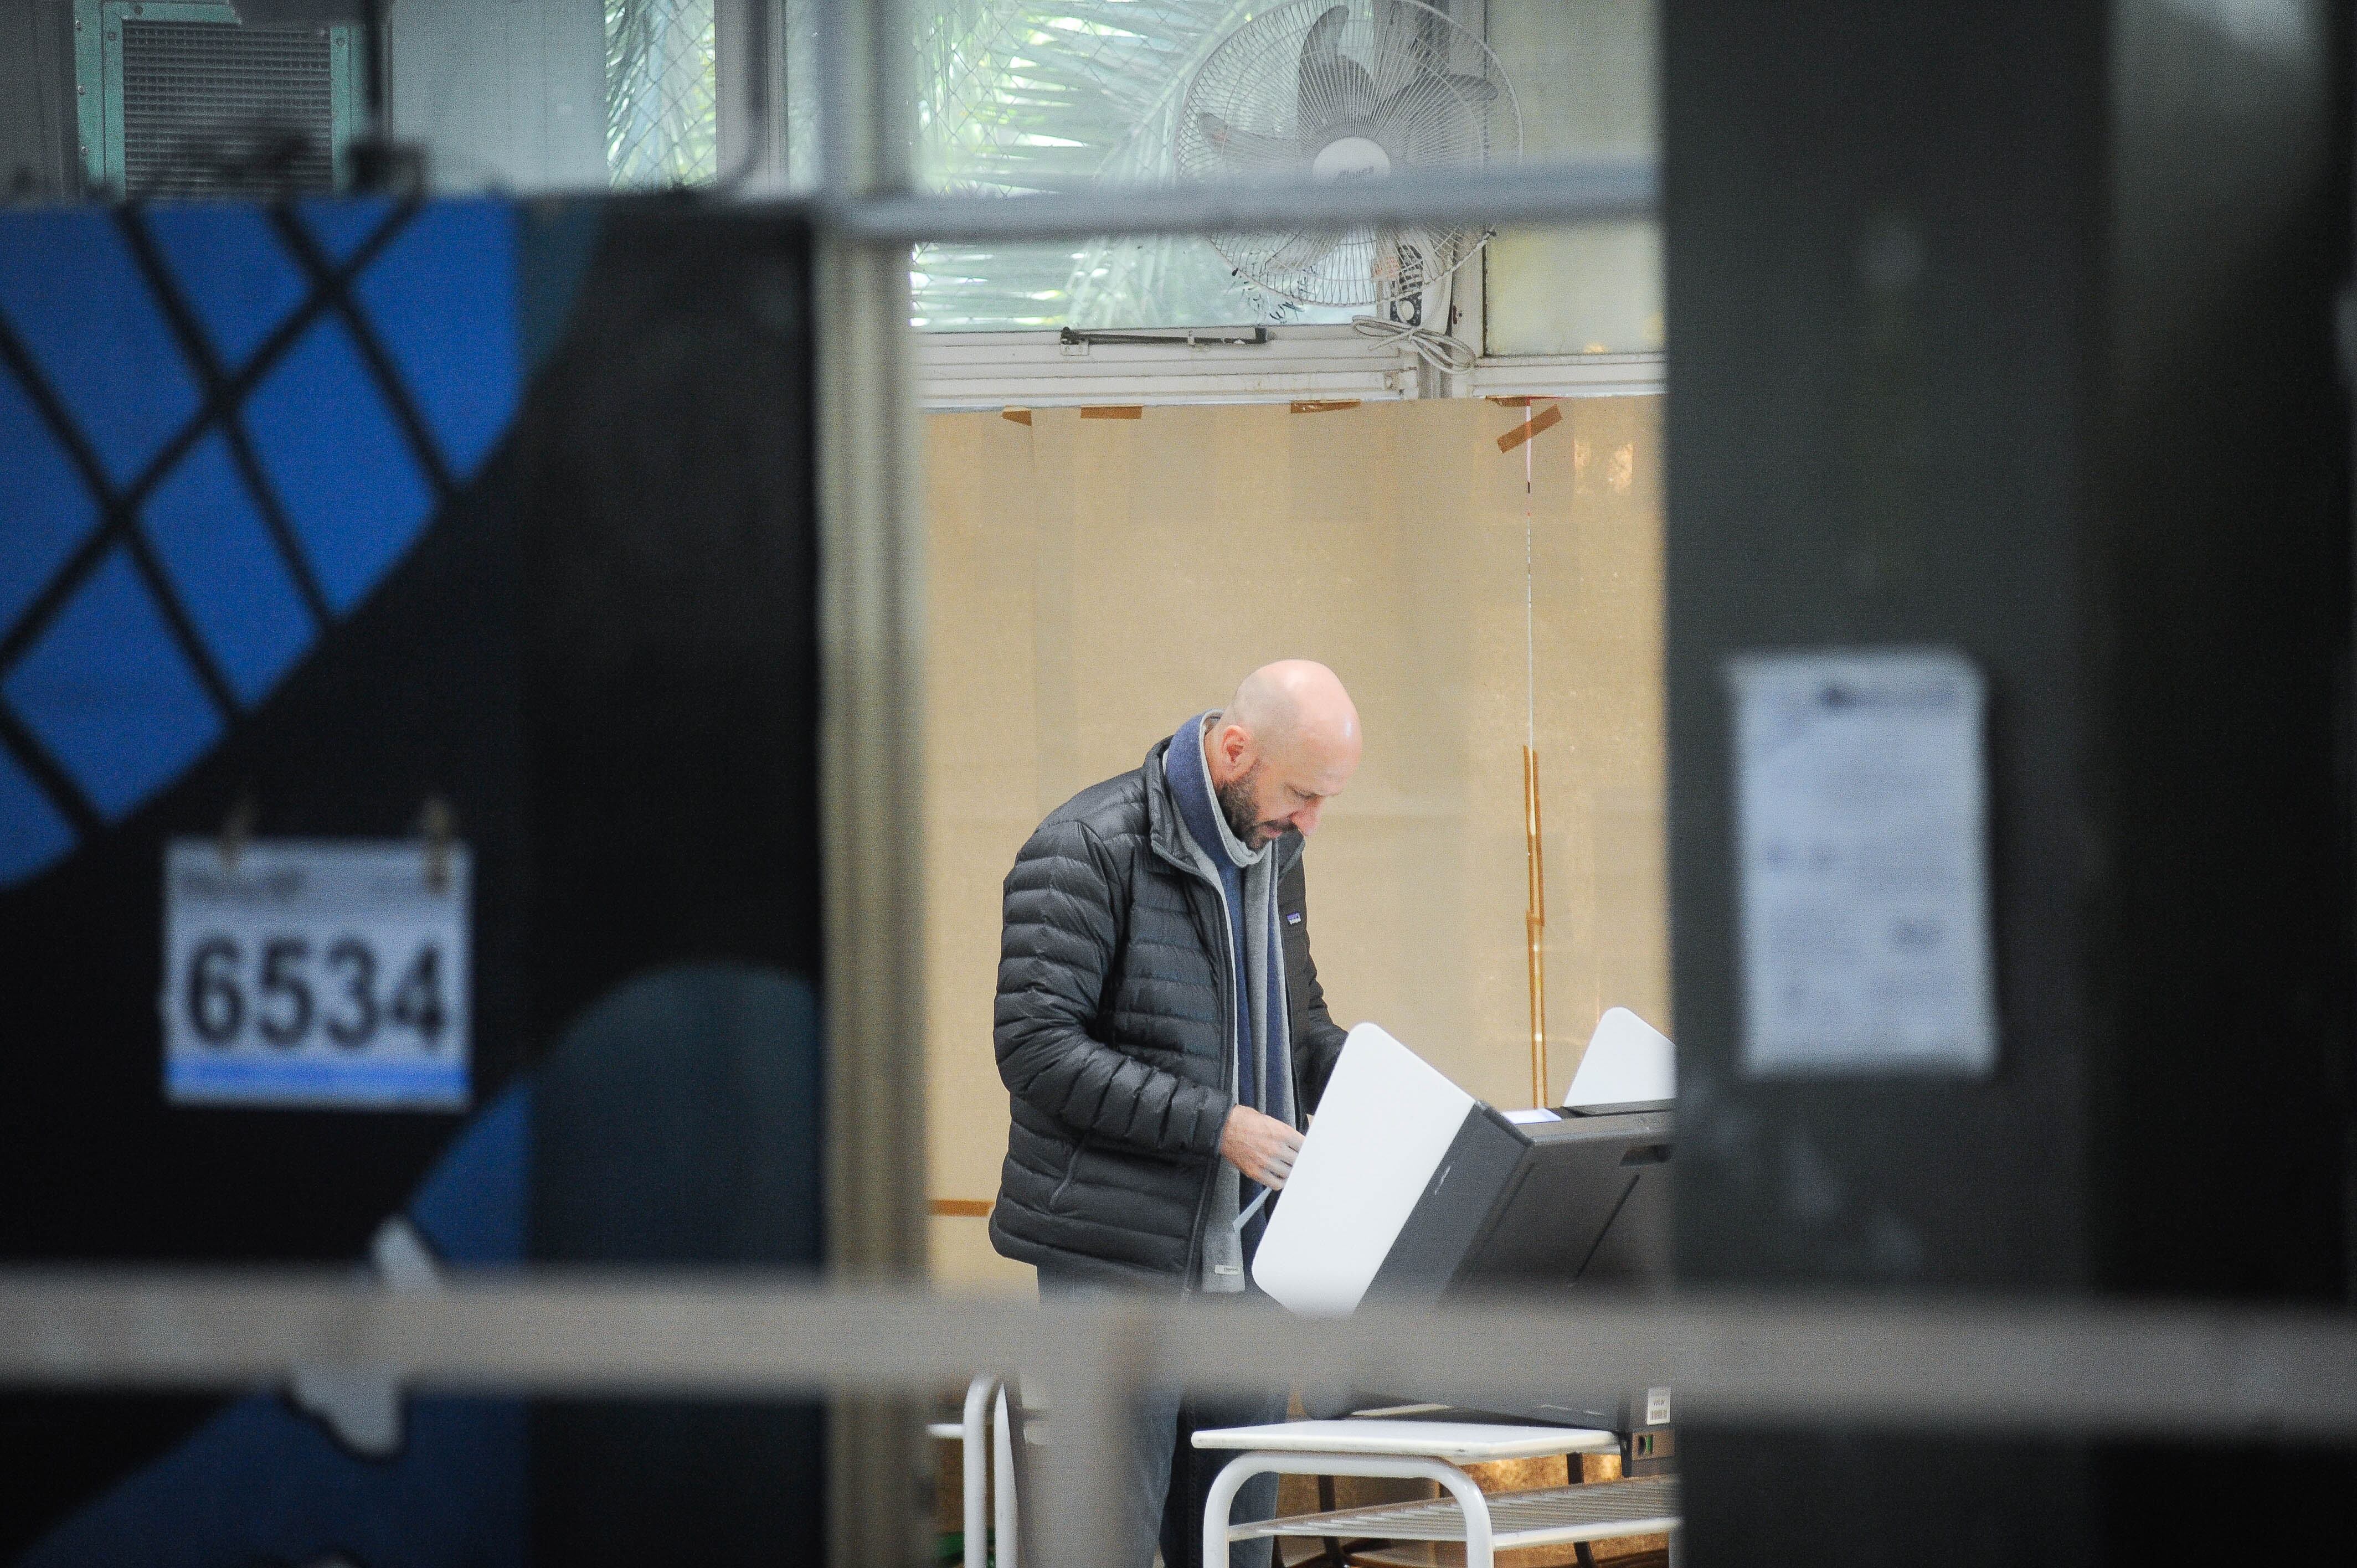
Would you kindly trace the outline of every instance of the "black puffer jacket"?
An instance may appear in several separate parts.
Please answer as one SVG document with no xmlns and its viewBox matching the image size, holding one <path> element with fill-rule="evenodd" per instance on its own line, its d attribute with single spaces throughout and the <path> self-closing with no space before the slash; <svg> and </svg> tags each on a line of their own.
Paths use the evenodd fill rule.
<svg viewBox="0 0 2357 1568">
<path fill-rule="evenodd" d="M 1195 1279 L 1222 1132 L 1232 1105 L 1231 1031 L 1236 1013 L 1219 889 L 1192 862 L 1162 766 L 1167 739 L 1150 750 L 1142 768 L 1085 789 L 1046 819 L 1021 850 L 1006 880 L 995 1030 L 997 1064 L 1013 1102 L 1009 1147 L 989 1231 L 1000 1253 L 1069 1274 L 1189 1288 Z M 1314 1112 L 1345 1036 L 1330 1020 L 1308 951 L 1300 835 L 1278 841 L 1279 902 L 1297 1106 Z"/>
</svg>

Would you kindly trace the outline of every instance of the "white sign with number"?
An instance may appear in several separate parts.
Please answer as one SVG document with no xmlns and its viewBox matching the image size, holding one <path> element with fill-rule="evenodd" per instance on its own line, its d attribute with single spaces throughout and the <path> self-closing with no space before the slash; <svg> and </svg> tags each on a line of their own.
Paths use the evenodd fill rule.
<svg viewBox="0 0 2357 1568">
<path fill-rule="evenodd" d="M 264 841 L 247 843 L 231 858 L 216 841 L 183 839 L 168 844 L 165 864 L 164 1076 L 167 1099 L 178 1103 L 463 1110 L 469 1099 L 469 857 L 464 845 L 430 847 L 418 842 Z"/>
</svg>

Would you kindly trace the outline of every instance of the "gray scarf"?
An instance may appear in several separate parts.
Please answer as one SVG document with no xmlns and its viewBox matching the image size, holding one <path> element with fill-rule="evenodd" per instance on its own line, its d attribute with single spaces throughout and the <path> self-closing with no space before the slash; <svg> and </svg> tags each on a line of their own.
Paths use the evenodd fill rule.
<svg viewBox="0 0 2357 1568">
<path fill-rule="evenodd" d="M 1238 1006 L 1232 1026 L 1230 1057 L 1237 1101 L 1290 1124 L 1293 1121 L 1290 1040 L 1277 923 L 1275 844 L 1249 852 L 1232 832 L 1211 784 L 1200 737 L 1215 714 L 1204 714 L 1180 725 L 1166 755 L 1165 766 L 1184 838 L 1199 872 L 1219 890 Z M 1201 1291 L 1229 1294 L 1244 1291 L 1245 1237 L 1236 1217 L 1249 1204 L 1244 1179 L 1232 1165 L 1220 1161 L 1204 1240 Z"/>
</svg>

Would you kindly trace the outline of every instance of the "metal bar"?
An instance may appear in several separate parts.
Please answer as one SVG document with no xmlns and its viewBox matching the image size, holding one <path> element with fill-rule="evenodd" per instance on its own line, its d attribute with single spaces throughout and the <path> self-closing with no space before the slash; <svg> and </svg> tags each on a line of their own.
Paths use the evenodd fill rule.
<svg viewBox="0 0 2357 1568">
<path fill-rule="evenodd" d="M 1266 1525 L 1230 1525 L 1232 1501 L 1245 1480 L 1261 1474 L 1430 1480 L 1446 1488 L 1458 1503 L 1460 1524 L 1450 1539 L 1463 1544 L 1466 1568 L 1494 1568 L 1492 1520 L 1486 1498 L 1467 1472 L 1447 1460 L 1428 1455 L 1248 1451 L 1241 1453 L 1219 1473 L 1207 1498 L 1202 1528 L 1202 1559 L 1208 1564 L 1227 1561 L 1229 1542 L 1278 1533 Z"/>
<path fill-rule="evenodd" d="M 1611 1368 L 1635 1385 L 1674 1385 L 1680 1419 L 1852 1422 L 1889 1427 L 2357 1439 L 2357 1315 L 2274 1309 L 1978 1300 L 1828 1300 L 1817 1297 L 1589 1297 L 1577 1307 L 1365 1308 L 1350 1320 L 1304 1318 L 1236 1305 L 1208 1310 L 1175 1300 L 956 1298 L 908 1290 L 830 1288 L 788 1279 L 686 1282 L 593 1277 L 457 1277 L 439 1293 L 399 1293 L 354 1283 L 344 1274 L 0 1270 L 0 1385 L 239 1389 L 298 1364 L 382 1369 L 418 1388 L 617 1394 L 697 1391 L 780 1395 L 962 1385 L 980 1365 L 1049 1376 L 1060 1446 L 1073 1448 L 1137 1387 L 1161 1383 L 1227 1391 L 1315 1380 L 1415 1389 L 1471 1402 L 1528 1385 L 1531 1344 L 1548 1344 L 1555 1365 Z"/>
<path fill-rule="evenodd" d="M 771 29 L 776 9 L 774 0 L 718 0 L 715 7 L 716 169 L 714 185 L 723 190 L 772 187 L 780 171 L 775 167 L 776 121 L 783 112 L 772 91 L 775 85 L 772 63 L 780 57 Z"/>
<path fill-rule="evenodd" d="M 922 516 L 913 507 L 913 420 L 903 403 L 907 260 L 866 246 L 822 243 L 820 259 L 821 460 L 821 629 L 825 693 L 821 738 L 828 949 L 827 1239 L 830 1268 L 841 1278 L 874 1283 L 909 1280 L 922 1272 L 926 1234 L 924 1108 L 906 1092 L 920 1076 L 924 983 L 921 886 L 924 836 L 899 808 L 921 789 Z M 830 1410 L 830 1561 L 841 1567 L 909 1562 L 916 1539 L 914 1412 L 889 1402 L 838 1402 Z M 956 1378 L 995 1363 L 984 1357 L 964 1364 Z"/>
<path fill-rule="evenodd" d="M 907 1089 L 921 1079 L 925 975 L 921 908 L 923 832 L 901 807 L 921 794 L 923 565 L 913 417 L 904 400 L 908 269 L 905 255 L 822 241 L 819 273 L 821 534 L 823 663 L 822 785 L 828 949 L 827 1240 L 830 1266 L 839 1277 L 877 1284 L 920 1275 L 926 1244 L 924 1106 Z M 830 1412 L 831 1560 L 840 1567 L 907 1561 L 916 1541 L 914 1414 L 888 1404 L 837 1403 Z M 960 1382 L 976 1367 L 1001 1364 L 981 1357 L 956 1370 Z"/>
<path fill-rule="evenodd" d="M 1550 1089 L 1545 1024 L 1544 979 L 1544 925 L 1543 844 L 1538 764 L 1534 748 L 1528 744 L 1523 747 L 1528 882 L 1526 917 L 1533 1107 L 1548 1108 Z"/>
<path fill-rule="evenodd" d="M 834 198 L 845 199 L 870 183 L 865 171 L 872 155 L 861 134 L 864 113 L 869 100 L 866 30 L 861 8 L 846 0 L 822 0 L 817 15 L 817 44 L 820 115 L 818 124 L 819 169 L 823 188 Z"/>
<path fill-rule="evenodd" d="M 1300 179 L 1218 186 L 1113 187 L 1080 191 L 987 198 L 934 195 L 835 196 L 822 204 L 827 220 L 856 238 L 879 243 L 981 242 L 1122 234 L 1274 231 L 1372 225 L 1577 223 L 1650 216 L 1658 207 L 1658 171 L 1649 159 L 1610 158 L 1497 169 L 1407 175 L 1348 184 Z"/>
<path fill-rule="evenodd" d="M 907 252 L 822 228 L 818 237 L 816 328 L 820 366 L 821 631 L 826 700 L 821 732 L 827 947 L 828 1266 L 836 1279 L 884 1289 L 922 1273 L 926 1237 L 923 1109 L 905 1090 L 921 1078 L 924 1003 L 921 905 L 923 840 L 900 806 L 921 796 L 923 489 L 905 359 L 909 338 Z M 848 203 L 902 189 L 914 96 L 899 88 L 911 35 L 903 0 L 822 0 L 822 148 L 828 197 Z M 870 1385 L 869 1397 L 834 1400 L 829 1407 L 828 1560 L 838 1568 L 905 1563 L 922 1559 L 923 1527 L 917 1506 L 920 1419 L 890 1385 Z M 1009 1364 L 976 1355 L 955 1370 L 961 1381 L 977 1367 Z"/>
<path fill-rule="evenodd" d="M 1486 1500 L 1495 1547 L 1511 1550 L 1667 1530 L 1679 1523 L 1676 1477 L 1668 1474 L 1491 1496 Z M 1399 1541 L 1459 1541 L 1464 1534 L 1464 1511 L 1453 1498 L 1294 1515 L 1232 1528 L 1232 1538 L 1286 1537 L 1295 1539 L 1369 1538 Z M 1323 1465 L 1329 1455 L 1305 1455 L 1309 1465 Z"/>
<path fill-rule="evenodd" d="M 963 1558 L 964 1568 L 988 1568 L 989 1484 L 992 1455 L 992 1404 L 1001 1387 L 997 1377 L 981 1372 L 970 1381 L 962 1410 L 962 1501 Z"/>
<path fill-rule="evenodd" d="M 1095 1568 L 1118 1559 L 1130 1459 L 1129 1416 L 1135 1395 L 1147 1385 L 1156 1348 L 1144 1315 L 1117 1307 L 1091 1315 L 1085 1325 L 1069 1320 L 1055 1360 L 1024 1362 L 1019 1385 L 1028 1402 L 1033 1388 L 1043 1388 L 1053 1430 L 1042 1446 L 1045 1499 L 1022 1504 L 1030 1523 L 1023 1551 L 1036 1553 L 1048 1568 Z M 1018 1422 L 1012 1441 L 1025 1443 L 1024 1426 Z"/>
<path fill-rule="evenodd" d="M 986 1555 L 1001 1568 L 1020 1568 L 1020 1530 L 1018 1509 L 1016 1444 L 1022 1440 L 1005 1382 L 996 1383 L 992 1418 L 991 1455 L 993 1481 L 992 1517 L 996 1536 Z"/>
<path fill-rule="evenodd" d="M 1147 332 L 1078 329 L 1067 326 L 1058 332 L 1059 345 L 1103 345 L 1200 348 L 1217 346 L 1234 347 L 1263 347 L 1273 341 L 1266 327 L 1254 327 L 1247 331 L 1229 332 L 1214 329 L 1187 328 Z"/>
</svg>

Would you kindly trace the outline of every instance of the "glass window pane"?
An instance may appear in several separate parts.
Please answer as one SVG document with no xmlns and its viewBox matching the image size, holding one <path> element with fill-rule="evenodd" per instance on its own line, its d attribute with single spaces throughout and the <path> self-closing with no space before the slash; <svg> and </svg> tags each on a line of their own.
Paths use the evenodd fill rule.
<svg viewBox="0 0 2357 1568">
<path fill-rule="evenodd" d="M 781 16 L 783 57 L 782 65 L 783 160 L 788 186 L 794 190 L 813 190 L 822 180 L 820 132 L 822 86 L 820 77 L 819 32 L 822 0 L 784 0 L 774 14 Z"/>
<path fill-rule="evenodd" d="M 1154 185 L 1178 177 L 1176 152 L 1189 82 L 1238 28 L 1299 8 L 1305 27 L 1320 6 L 1272 6 L 1251 0 L 947 0 L 928 14 L 920 45 L 924 64 L 917 154 L 920 176 L 936 190 L 972 194 L 1082 190 L 1110 183 Z M 920 248 L 913 266 L 918 322 L 940 328 L 1166 327 L 1345 321 L 1369 306 L 1305 305 L 1242 278 L 1206 238 L 1104 238 L 1076 244 Z M 1376 44 L 1366 0 L 1354 0 L 1343 55 L 1363 60 Z M 1270 80 L 1294 86 L 1291 66 Z"/>
<path fill-rule="evenodd" d="M 1357 310 L 1341 307 L 1306 306 L 1237 279 L 1208 240 L 1192 236 L 1115 236 L 991 248 L 951 244 L 919 246 L 914 254 L 911 276 L 915 325 L 942 330 L 1003 330 L 1072 327 L 1083 328 L 1168 328 L 1347 322 Z"/>
<path fill-rule="evenodd" d="M 710 182 L 717 174 L 717 88 L 715 0 L 605 0 L 608 163 L 616 188 L 661 188 Z"/>
<path fill-rule="evenodd" d="M 1488 0 L 1489 38 L 1513 81 L 1522 109 L 1528 160 L 1598 156 L 1657 156 L 1656 30 L 1652 0 Z M 1663 342 L 1659 223 L 1646 220 L 1562 229 L 1501 229 L 1486 256 L 1487 350 L 1494 355 L 1657 351 Z"/>
<path fill-rule="evenodd" d="M 400 0 L 385 8 L 390 62 L 387 105 L 393 136 L 424 148 L 429 179 L 438 190 L 587 191 L 610 184 L 607 143 L 606 39 L 603 8 L 576 0 Z"/>
</svg>

